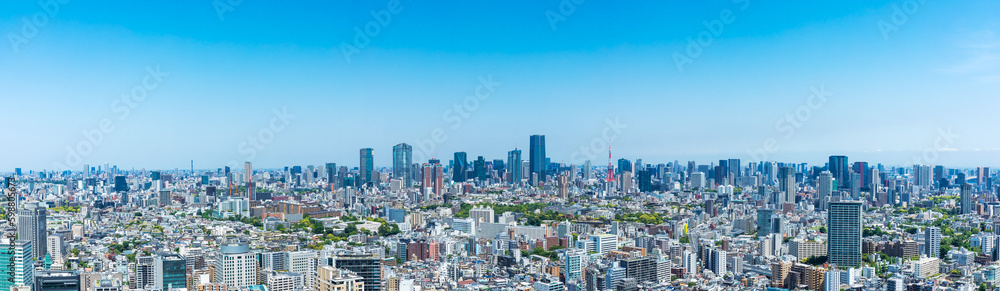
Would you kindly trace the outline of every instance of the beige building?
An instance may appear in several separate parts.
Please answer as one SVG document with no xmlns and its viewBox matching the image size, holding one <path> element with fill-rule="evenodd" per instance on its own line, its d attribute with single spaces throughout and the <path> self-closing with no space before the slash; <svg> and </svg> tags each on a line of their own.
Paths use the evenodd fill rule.
<svg viewBox="0 0 1000 291">
<path fill-rule="evenodd" d="M 789 253 L 799 259 L 806 259 L 810 257 L 827 256 L 827 248 L 825 243 L 813 240 L 795 239 L 789 242 Z"/>
<path fill-rule="evenodd" d="M 364 285 L 363 278 L 350 271 L 338 269 L 330 266 L 323 266 L 318 269 L 318 273 L 316 279 L 316 291 L 360 291 L 364 290 Z"/>
<path fill-rule="evenodd" d="M 921 259 L 917 261 L 913 262 L 915 276 L 916 275 L 921 278 L 927 278 L 934 275 L 938 274 L 941 260 L 937 258 L 921 257 Z"/>
</svg>

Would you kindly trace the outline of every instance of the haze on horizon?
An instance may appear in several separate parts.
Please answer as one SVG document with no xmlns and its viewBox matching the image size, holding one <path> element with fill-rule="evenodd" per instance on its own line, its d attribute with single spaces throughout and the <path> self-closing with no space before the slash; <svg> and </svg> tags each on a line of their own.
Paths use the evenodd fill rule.
<svg viewBox="0 0 1000 291">
<path fill-rule="evenodd" d="M 197 169 L 214 169 L 251 159 L 257 169 L 326 163 L 357 167 L 359 148 L 374 148 L 376 166 L 390 166 L 392 145 L 404 142 L 414 146 L 415 161 L 432 156 L 447 162 L 455 151 L 501 160 L 515 147 L 526 151 L 530 134 L 545 134 L 548 155 L 553 162 L 607 164 L 606 139 L 613 139 L 614 158 L 642 159 L 648 163 L 695 160 L 701 165 L 727 158 L 807 163 L 821 167 L 830 155 L 848 155 L 850 160 L 906 166 L 915 162 L 956 167 L 999 166 L 1000 136 L 995 134 L 1000 80 L 1000 3 L 993 1 L 823 1 L 803 3 L 770 3 L 740 0 L 693 4 L 681 1 L 644 1 L 625 4 L 607 1 L 488 1 L 444 3 L 421 1 L 356 1 L 315 5 L 214 1 L 175 1 L 168 3 L 89 3 L 55 0 L 0 3 L 0 86 L 5 142 L 0 143 L 0 171 L 79 169 L 79 164 L 102 165 L 106 162 L 121 168 L 186 169 L 192 159 Z"/>
</svg>

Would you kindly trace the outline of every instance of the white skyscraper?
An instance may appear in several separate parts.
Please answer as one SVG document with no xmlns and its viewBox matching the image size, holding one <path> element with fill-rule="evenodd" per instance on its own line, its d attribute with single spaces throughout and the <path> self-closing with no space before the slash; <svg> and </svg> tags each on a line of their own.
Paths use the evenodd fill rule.
<svg viewBox="0 0 1000 291">
<path fill-rule="evenodd" d="M 817 207 L 820 210 L 826 210 L 833 190 L 833 176 L 831 172 L 827 171 L 824 171 L 819 174 L 818 180 L 818 184 L 817 199 L 818 200 Z"/>
</svg>

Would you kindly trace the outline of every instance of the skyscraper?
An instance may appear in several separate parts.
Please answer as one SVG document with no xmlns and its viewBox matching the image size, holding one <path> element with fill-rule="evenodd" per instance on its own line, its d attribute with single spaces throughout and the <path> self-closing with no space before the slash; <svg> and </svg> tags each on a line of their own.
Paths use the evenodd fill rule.
<svg viewBox="0 0 1000 291">
<path fill-rule="evenodd" d="M 454 155 L 453 165 L 451 170 L 452 172 L 454 182 L 462 182 L 466 181 L 466 173 L 468 169 L 467 154 L 464 152 L 456 152 Z"/>
<path fill-rule="evenodd" d="M 764 237 L 769 235 L 772 227 L 771 222 L 772 215 L 774 214 L 774 209 L 757 209 L 757 237 Z"/>
<path fill-rule="evenodd" d="M 829 159 L 829 165 L 828 163 L 829 170 L 832 174 L 834 179 L 838 182 L 838 188 L 845 189 L 849 186 L 849 177 L 848 158 L 845 156 L 830 156 Z"/>
<path fill-rule="evenodd" d="M 412 187 L 413 175 L 411 172 L 413 162 L 412 159 L 412 147 L 404 142 L 393 146 L 393 178 L 401 180 L 404 187 Z"/>
<path fill-rule="evenodd" d="M 31 240 L 18 240 L 11 244 L 10 239 L 5 236 L 0 241 L 0 262 L 4 267 L 0 274 L 0 290 L 9 290 L 15 286 L 33 286 L 35 281 L 34 270 L 35 260 L 33 256 L 33 246 Z M 13 270 L 10 270 L 8 264 L 13 264 Z"/>
<path fill-rule="evenodd" d="M 931 226 L 925 228 L 924 232 L 925 250 L 925 255 L 932 258 L 938 258 L 940 254 L 941 232 L 940 228 Z"/>
<path fill-rule="evenodd" d="M 330 190 L 335 190 L 338 184 L 337 180 L 338 180 L 336 163 L 326 163 L 325 168 L 327 178 L 327 182 L 330 186 Z"/>
<path fill-rule="evenodd" d="M 781 192 L 779 195 L 779 200 L 777 201 L 779 206 L 790 203 L 794 204 L 797 191 L 795 175 L 795 169 L 791 167 L 781 167 L 779 170 L 779 187 Z"/>
<path fill-rule="evenodd" d="M 862 251 L 861 246 L 862 226 L 861 213 L 862 203 L 859 201 L 839 201 L 837 202 L 830 202 L 828 214 L 828 262 L 835 264 L 839 267 L 860 267 L 861 263 L 861 255 Z"/>
<path fill-rule="evenodd" d="M 833 189 L 833 174 L 829 171 L 824 171 L 819 174 L 818 178 L 817 205 L 817 209 L 822 210 L 826 210 L 829 202 L 829 197 L 831 197 Z"/>
<path fill-rule="evenodd" d="M 961 214 L 970 214 L 974 212 L 974 208 L 973 206 L 974 202 L 972 190 L 972 184 L 962 184 L 961 187 L 960 206 Z"/>
<path fill-rule="evenodd" d="M 434 193 L 439 196 L 444 194 L 442 192 L 444 177 L 443 166 L 439 163 L 435 163 L 433 167 L 434 174 L 432 178 L 433 180 L 433 185 Z"/>
<path fill-rule="evenodd" d="M 333 258 L 333 266 L 337 268 L 351 271 L 362 277 L 364 282 L 364 291 L 381 291 L 382 268 L 381 261 L 377 256 L 369 254 L 362 254 L 360 255 L 340 255 Z"/>
<path fill-rule="evenodd" d="M 373 163 L 373 150 L 370 148 L 362 148 L 360 151 L 359 182 L 359 185 L 362 185 L 373 182 L 372 173 L 374 168 Z"/>
<path fill-rule="evenodd" d="M 17 211 L 18 216 L 17 221 L 18 225 L 17 230 L 19 239 L 31 241 L 31 248 L 34 254 L 34 259 L 44 258 L 47 253 L 47 237 L 48 235 L 46 230 L 47 216 L 46 208 L 40 206 L 36 203 L 29 203 L 23 208 Z"/>
<path fill-rule="evenodd" d="M 522 163 L 521 150 L 516 149 L 508 152 L 508 158 L 507 162 L 509 170 L 510 178 L 509 183 L 515 184 L 520 183 L 523 176 L 522 170 L 520 166 Z"/>
<path fill-rule="evenodd" d="M 168 256 L 157 257 L 155 260 L 155 270 L 154 285 L 156 289 L 163 290 L 168 290 L 186 288 L 186 270 L 187 264 L 185 259 L 177 255 L 166 255 Z"/>
<path fill-rule="evenodd" d="M 540 182 L 546 180 L 548 165 L 546 158 L 545 147 L 545 135 L 532 135 L 530 138 L 529 165 L 532 176 L 531 184 L 536 186 Z"/>
<path fill-rule="evenodd" d="M 433 183 L 433 167 L 427 163 L 422 164 L 421 187 L 421 193 L 426 194 L 427 189 L 430 188 Z"/>
</svg>

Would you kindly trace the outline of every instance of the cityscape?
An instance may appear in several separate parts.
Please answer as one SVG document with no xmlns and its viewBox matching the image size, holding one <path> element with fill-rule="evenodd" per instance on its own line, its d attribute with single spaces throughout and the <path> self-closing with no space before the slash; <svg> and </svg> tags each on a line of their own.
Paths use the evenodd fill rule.
<svg viewBox="0 0 1000 291">
<path fill-rule="evenodd" d="M 222 0 L 155 3 L 81 3 L 65 0 L 0 4 L 0 27 L 10 45 L 0 50 L 0 114 L 7 142 L 0 144 L 0 291 L 525 291 L 754 290 L 961 291 L 1000 290 L 1000 150 L 995 128 L 1000 88 L 1000 3 L 973 1 L 951 3 L 917 0 L 860 2 L 760 3 L 748 0 L 636 3 L 574 0 L 438 2 L 400 0 L 305 4 Z"/>
</svg>

